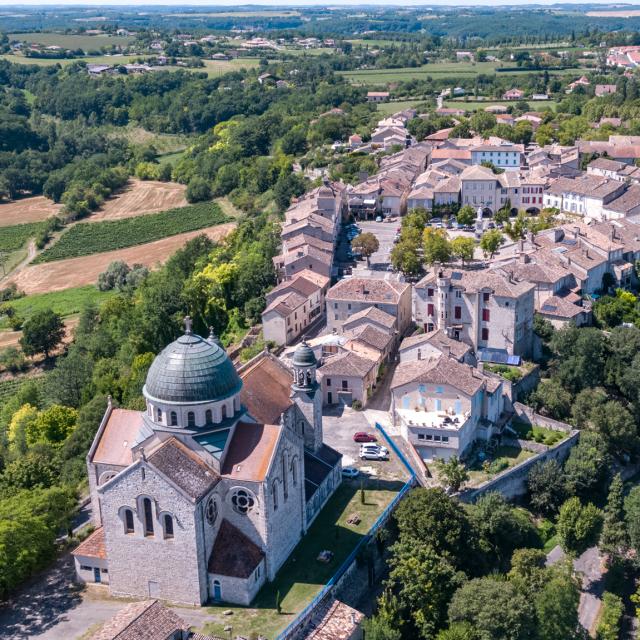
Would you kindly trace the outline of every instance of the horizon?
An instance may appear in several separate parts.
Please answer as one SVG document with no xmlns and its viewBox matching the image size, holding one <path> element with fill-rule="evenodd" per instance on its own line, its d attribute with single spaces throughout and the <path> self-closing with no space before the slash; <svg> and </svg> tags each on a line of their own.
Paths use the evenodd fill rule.
<svg viewBox="0 0 640 640">
<path fill-rule="evenodd" d="M 282 0 L 278 2 L 259 0 L 240 5 L 232 0 L 222 0 L 212 4 L 209 0 L 191 0 L 186 4 L 177 0 L 145 0 L 139 3 L 128 0 L 111 0 L 107 3 L 96 0 L 67 0 L 63 2 L 56 0 L 23 0 L 18 3 L 6 4 L 2 11 L 24 8 L 45 7 L 106 8 L 127 7 L 131 9 L 149 7 L 215 8 L 232 6 L 237 8 L 258 6 L 278 8 L 283 7 L 301 7 L 318 6 L 346 8 L 375 6 L 424 8 L 437 7 L 469 7 L 482 6 L 522 8 L 541 6 L 553 6 L 572 5 L 583 6 L 602 5 L 610 7 L 611 11 L 640 7 L 640 3 L 615 3 L 608 0 L 592 0 L 588 2 L 581 0 L 565 0 L 561 2 L 554 0 L 539 0 L 535 2 L 509 2 L 505 0 L 457 0 L 453 2 L 446 0 L 432 0 L 426 3 L 418 0 L 407 0 L 401 4 L 390 3 L 385 0 L 371 0 L 362 3 L 341 0 L 326 2 L 319 0 Z"/>
</svg>

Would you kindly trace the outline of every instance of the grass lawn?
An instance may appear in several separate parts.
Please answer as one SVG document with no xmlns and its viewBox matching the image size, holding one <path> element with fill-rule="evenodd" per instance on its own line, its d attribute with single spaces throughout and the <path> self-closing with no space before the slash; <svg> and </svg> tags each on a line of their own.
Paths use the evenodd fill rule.
<svg viewBox="0 0 640 640">
<path fill-rule="evenodd" d="M 505 446 L 500 446 L 493 455 L 487 456 L 486 461 L 489 461 L 489 470 L 483 469 L 483 463 L 477 460 L 469 467 L 469 486 L 477 486 L 491 479 L 500 472 L 517 465 L 534 456 L 535 453 L 520 448 Z"/>
<path fill-rule="evenodd" d="M 87 303 L 94 303 L 98 304 L 114 294 L 113 292 L 102 292 L 92 285 L 82 286 L 49 293 L 35 294 L 14 300 L 7 303 L 15 309 L 18 315 L 26 320 L 38 311 L 49 308 L 63 317 L 79 314 Z M 4 316 L 0 315 L 0 329 L 9 327 Z"/>
<path fill-rule="evenodd" d="M 186 70 L 194 72 L 205 72 L 210 77 L 217 77 L 233 71 L 244 69 L 256 68 L 259 64 L 259 58 L 237 58 L 229 60 L 203 60 L 205 67 L 186 68 L 181 66 L 173 66 L 169 65 L 162 68 L 165 70 L 172 71 L 182 70 Z"/>
<path fill-rule="evenodd" d="M 383 103 L 377 104 L 377 111 L 384 115 L 389 115 L 407 109 L 416 107 L 421 104 L 427 104 L 429 101 L 421 100 L 407 100 L 405 101 L 400 101 Z"/>
<path fill-rule="evenodd" d="M 512 426 L 517 433 L 519 438 L 545 444 L 551 446 L 559 442 L 569 435 L 568 434 L 536 425 L 531 426 L 525 423 L 512 421 Z"/>
<path fill-rule="evenodd" d="M 308 604 L 335 572 L 370 528 L 380 514 L 400 490 L 402 483 L 395 483 L 387 488 L 376 489 L 376 480 L 368 480 L 371 489 L 365 488 L 365 504 L 361 504 L 358 481 L 345 482 L 336 492 L 279 572 L 274 582 L 263 586 L 252 607 L 230 607 L 224 604 L 207 608 L 207 613 L 217 617 L 218 621 L 206 624 L 203 633 L 227 637 L 224 627 L 230 624 L 233 628 L 233 636 L 240 635 L 248 637 L 253 633 L 264 635 L 271 640 Z M 322 564 L 316 560 L 317 554 L 326 549 L 333 551 L 334 557 L 330 563 Z M 345 521 L 356 511 L 362 519 L 359 525 L 349 525 Z M 276 594 L 280 592 L 282 613 L 278 614 L 276 608 Z M 228 609 L 234 612 L 232 616 L 223 616 L 222 612 Z"/>
<path fill-rule="evenodd" d="M 495 68 L 511 68 L 515 71 L 501 72 L 501 75 L 506 76 L 528 74 L 538 74 L 542 72 L 528 69 L 522 69 L 500 62 L 485 62 L 473 63 L 468 61 L 456 63 L 452 62 L 432 63 L 413 68 L 359 70 L 339 72 L 352 83 L 363 85 L 385 85 L 391 82 L 406 81 L 418 79 L 425 79 L 429 76 L 442 78 L 473 77 L 480 74 L 489 74 L 498 73 Z M 585 72 L 586 68 L 575 68 L 577 69 L 553 70 L 548 71 L 552 75 L 558 75 Z"/>
</svg>

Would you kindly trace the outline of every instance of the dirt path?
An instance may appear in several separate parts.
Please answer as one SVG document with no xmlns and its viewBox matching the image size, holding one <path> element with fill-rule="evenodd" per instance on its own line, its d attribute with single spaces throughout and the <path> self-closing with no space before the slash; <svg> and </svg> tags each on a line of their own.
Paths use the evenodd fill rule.
<svg viewBox="0 0 640 640">
<path fill-rule="evenodd" d="M 172 254 L 189 240 L 204 233 L 215 241 L 223 237 L 236 227 L 235 223 L 226 223 L 199 230 L 173 236 L 157 241 L 124 249 L 24 267 L 19 273 L 13 273 L 8 280 L 16 283 L 19 289 L 28 295 L 62 290 L 95 283 L 98 277 L 113 260 L 123 260 L 128 264 L 142 264 L 152 269 L 165 262 Z"/>
</svg>

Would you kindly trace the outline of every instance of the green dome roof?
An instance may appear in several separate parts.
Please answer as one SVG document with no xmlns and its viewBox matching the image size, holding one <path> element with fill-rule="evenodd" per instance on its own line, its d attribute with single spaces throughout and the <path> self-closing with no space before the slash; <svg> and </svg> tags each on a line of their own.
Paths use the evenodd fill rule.
<svg viewBox="0 0 640 640">
<path fill-rule="evenodd" d="M 188 331 L 164 349 L 154 360 L 148 372 L 144 391 L 146 395 L 154 399 L 170 403 L 193 403 L 222 400 L 241 391 L 242 382 L 225 350 L 213 341 L 207 340 Z"/>
<path fill-rule="evenodd" d="M 315 366 L 317 362 L 314 352 L 306 342 L 302 342 L 295 350 L 293 358 L 293 366 L 306 367 Z"/>
</svg>

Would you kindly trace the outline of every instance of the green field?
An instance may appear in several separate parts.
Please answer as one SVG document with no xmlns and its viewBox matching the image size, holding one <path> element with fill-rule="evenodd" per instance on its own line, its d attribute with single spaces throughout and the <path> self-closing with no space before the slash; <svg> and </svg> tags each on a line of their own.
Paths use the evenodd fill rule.
<svg viewBox="0 0 640 640">
<path fill-rule="evenodd" d="M 375 480 L 367 480 L 371 487 L 365 484 L 365 505 L 360 502 L 358 482 L 345 482 L 340 486 L 276 576 L 275 580 L 262 588 L 251 608 L 233 607 L 223 604 L 217 607 L 207 607 L 206 612 L 216 617 L 216 622 L 206 623 L 204 633 L 226 638 L 225 626 L 233 625 L 233 637 L 237 634 L 247 637 L 260 634 L 272 640 L 313 598 L 340 566 L 370 528 L 379 515 L 395 496 L 398 491 L 391 488 L 377 489 Z M 327 565 L 316 560 L 321 550 L 331 550 L 335 555 Z M 355 511 L 361 518 L 360 525 L 349 525 L 346 521 Z M 276 599 L 278 592 L 281 599 L 282 614 L 277 614 Z M 222 611 L 232 610 L 233 616 L 223 616 Z M 397 483 L 399 489 L 402 483 Z"/>
<path fill-rule="evenodd" d="M 255 57 L 253 58 L 239 58 L 228 60 L 203 60 L 205 67 L 188 69 L 195 72 L 206 72 L 209 77 L 217 77 L 232 71 L 237 71 L 241 69 L 249 69 L 258 67 L 259 63 L 259 59 Z M 184 69 L 184 67 L 174 66 L 168 66 L 167 69 L 172 70 Z"/>
<path fill-rule="evenodd" d="M 481 62 L 477 63 L 467 62 L 443 62 L 423 65 L 415 68 L 381 69 L 346 71 L 339 73 L 353 83 L 363 85 L 385 85 L 391 82 L 418 80 L 424 80 L 429 76 L 437 78 L 473 77 L 480 74 L 487 74 L 500 73 L 504 76 L 518 75 L 541 72 L 528 69 L 523 69 L 500 62 Z M 588 69 L 582 68 L 575 69 L 549 70 L 550 75 L 556 75 L 574 73 L 582 73 Z M 507 72 L 496 72 L 496 68 L 509 68 L 515 70 Z"/>
<path fill-rule="evenodd" d="M 3 227 L 0 232 L 0 252 L 11 252 L 19 250 L 26 244 L 29 239 L 34 237 L 46 224 L 42 222 L 36 222 Z"/>
<path fill-rule="evenodd" d="M 422 100 L 407 100 L 403 101 L 399 101 L 383 103 L 379 103 L 377 106 L 377 111 L 384 115 L 390 115 L 406 109 L 414 108 L 421 104 L 423 104 L 428 101 Z"/>
<path fill-rule="evenodd" d="M 29 43 L 34 43 L 46 46 L 52 46 L 56 45 L 68 49 L 81 49 L 86 52 L 92 50 L 99 50 L 103 47 L 120 46 L 126 46 L 135 40 L 135 37 L 123 36 L 111 36 L 103 35 L 89 36 L 81 34 L 77 35 L 53 33 L 14 33 L 8 34 L 9 40 L 17 40 Z"/>
<path fill-rule="evenodd" d="M 402 41 L 397 41 L 385 39 L 350 39 L 346 41 L 353 45 L 358 46 L 383 47 L 402 44 Z"/>
<path fill-rule="evenodd" d="M 166 237 L 200 229 L 222 223 L 228 220 L 217 204 L 208 202 L 127 219 L 90 223 L 80 223 L 73 226 L 61 236 L 58 242 L 38 256 L 34 263 L 41 263 L 121 249 L 158 240 Z"/>
<path fill-rule="evenodd" d="M 30 295 L 5 303 L 14 308 L 18 316 L 27 321 L 34 313 L 49 308 L 62 317 L 66 317 L 80 313 L 85 306 L 90 303 L 98 304 L 113 295 L 113 291 L 103 292 L 99 291 L 93 284 L 85 286 L 48 293 Z M 7 328 L 6 318 L 0 315 L 0 328 Z"/>
<path fill-rule="evenodd" d="M 17 393 L 21 386 L 28 382 L 36 382 L 41 389 L 47 375 L 41 375 L 36 377 L 17 377 L 0 380 L 0 410 L 3 404 Z"/>
</svg>

